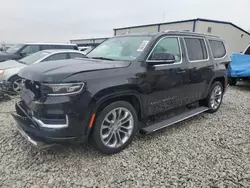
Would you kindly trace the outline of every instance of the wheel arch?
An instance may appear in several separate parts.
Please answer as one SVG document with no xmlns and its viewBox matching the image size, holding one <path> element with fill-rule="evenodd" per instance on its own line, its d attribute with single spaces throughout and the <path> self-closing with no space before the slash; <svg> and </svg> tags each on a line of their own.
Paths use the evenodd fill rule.
<svg viewBox="0 0 250 188">
<path fill-rule="evenodd" d="M 225 76 L 222 76 L 214 78 L 210 85 L 210 87 L 211 87 L 213 83 L 217 81 L 221 83 L 223 87 L 223 90 L 224 92 L 227 86 L 227 80 Z"/>
<path fill-rule="evenodd" d="M 11 81 L 13 78 L 18 77 L 19 77 L 18 74 L 15 74 L 11 76 L 7 79 L 7 81 Z"/>
<path fill-rule="evenodd" d="M 89 117 L 89 125 L 87 128 L 86 132 L 88 139 L 93 129 L 92 124 L 94 125 L 94 123 L 99 111 L 109 104 L 116 101 L 125 101 L 130 103 L 135 109 L 137 113 L 138 117 L 138 119 L 140 119 L 144 118 L 146 113 L 145 114 L 144 106 L 140 95 L 141 94 L 136 91 L 122 91 L 118 93 L 110 94 L 106 95 L 98 99 L 99 100 L 95 99 L 95 100 L 93 103 L 92 111 Z"/>
<path fill-rule="evenodd" d="M 116 101 L 125 101 L 130 103 L 135 109 L 138 115 L 138 118 L 143 118 L 145 114 L 143 108 L 142 100 L 139 94 L 136 92 L 126 91 L 128 92 L 122 92 L 114 94 L 107 95 L 101 98 L 97 101 L 95 106 L 94 107 L 94 112 L 97 112 L 106 106 L 106 105 Z"/>
</svg>

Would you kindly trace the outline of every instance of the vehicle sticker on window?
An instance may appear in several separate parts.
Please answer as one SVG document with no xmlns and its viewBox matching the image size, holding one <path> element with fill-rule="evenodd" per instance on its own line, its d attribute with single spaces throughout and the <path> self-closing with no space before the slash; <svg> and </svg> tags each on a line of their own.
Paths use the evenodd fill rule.
<svg viewBox="0 0 250 188">
<path fill-rule="evenodd" d="M 137 50 L 137 51 L 142 52 L 145 48 L 147 45 L 149 41 L 142 41 L 142 43 L 141 44 Z"/>
</svg>

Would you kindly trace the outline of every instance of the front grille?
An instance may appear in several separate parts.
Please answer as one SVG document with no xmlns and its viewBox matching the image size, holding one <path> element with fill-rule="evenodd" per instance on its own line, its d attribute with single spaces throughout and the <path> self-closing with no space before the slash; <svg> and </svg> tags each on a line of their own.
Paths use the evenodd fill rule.
<svg viewBox="0 0 250 188">
<path fill-rule="evenodd" d="M 41 98 L 42 97 L 41 92 L 41 86 L 39 82 L 37 82 L 29 80 L 24 80 L 24 86 L 25 88 L 30 90 L 31 91 L 35 94 L 35 100 L 37 100 Z"/>
</svg>

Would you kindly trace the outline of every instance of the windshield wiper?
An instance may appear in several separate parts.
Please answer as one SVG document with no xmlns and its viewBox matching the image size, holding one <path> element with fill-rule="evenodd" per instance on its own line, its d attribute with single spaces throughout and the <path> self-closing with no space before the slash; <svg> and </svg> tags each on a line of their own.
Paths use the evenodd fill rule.
<svg viewBox="0 0 250 188">
<path fill-rule="evenodd" d="M 114 59 L 102 57 L 91 57 L 92 59 L 96 59 L 107 60 L 114 61 Z"/>
</svg>

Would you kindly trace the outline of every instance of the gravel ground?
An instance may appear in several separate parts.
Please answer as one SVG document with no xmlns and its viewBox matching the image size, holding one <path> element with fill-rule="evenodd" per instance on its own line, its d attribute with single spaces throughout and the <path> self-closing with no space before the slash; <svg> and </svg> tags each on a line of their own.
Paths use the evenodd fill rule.
<svg viewBox="0 0 250 188">
<path fill-rule="evenodd" d="M 32 147 L 17 133 L 14 121 L 9 113 L 0 113 L 0 187 L 115 187 L 231 187 L 250 187 L 250 125 L 249 127 L 250 117 L 249 105 L 250 97 L 250 85 L 246 85 L 242 85 L 228 89 L 222 105 L 219 111 L 215 114 L 203 114 L 153 134 L 144 136 L 140 135 L 135 139 L 132 145 L 121 153 L 111 156 L 105 156 L 97 152 L 89 146 L 67 146 L 46 150 L 40 150 Z M 12 111 L 14 100 L 0 103 L 1 106 L 0 111 Z"/>
</svg>

